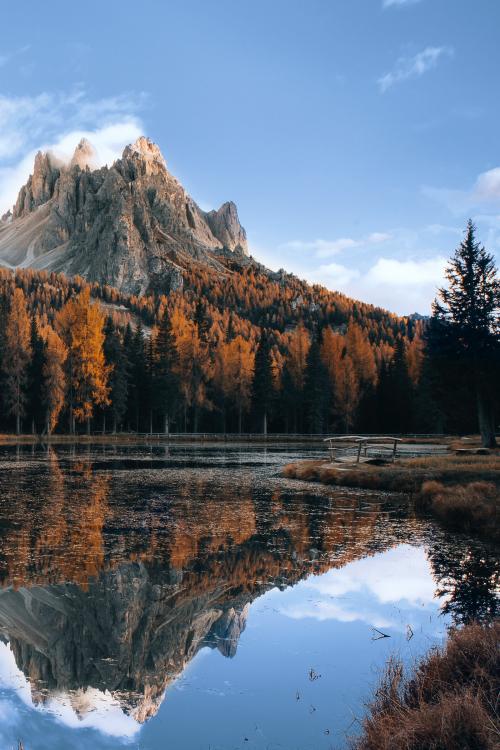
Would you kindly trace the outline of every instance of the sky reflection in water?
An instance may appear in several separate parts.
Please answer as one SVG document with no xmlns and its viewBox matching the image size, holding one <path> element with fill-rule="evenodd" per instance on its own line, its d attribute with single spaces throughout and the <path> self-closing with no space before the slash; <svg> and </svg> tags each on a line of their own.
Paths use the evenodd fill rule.
<svg viewBox="0 0 500 750">
<path fill-rule="evenodd" d="M 442 639 L 449 623 L 487 614 L 494 605 L 498 572 L 495 551 L 465 537 L 453 540 L 430 522 L 407 517 L 404 505 L 371 495 L 287 482 L 278 476 L 279 465 L 303 454 L 298 450 L 181 449 L 166 451 L 54 451 L 22 455 L 5 452 L 2 458 L 0 514 L 1 557 L 0 630 L 5 643 L 0 645 L 0 747 L 8 748 L 21 738 L 27 750 L 45 750 L 129 747 L 156 750 L 160 748 L 341 748 L 347 734 L 357 732 L 364 698 L 368 697 L 388 656 L 398 654 L 409 664 Z M 391 636 L 380 639 L 375 628 Z"/>
</svg>

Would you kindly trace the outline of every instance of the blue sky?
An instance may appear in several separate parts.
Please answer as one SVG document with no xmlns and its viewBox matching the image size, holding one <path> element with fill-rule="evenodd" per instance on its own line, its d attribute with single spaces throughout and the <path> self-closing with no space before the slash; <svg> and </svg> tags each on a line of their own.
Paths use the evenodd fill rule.
<svg viewBox="0 0 500 750">
<path fill-rule="evenodd" d="M 84 132 L 95 142 L 103 161 L 112 161 L 126 144 L 143 132 L 160 145 L 169 167 L 203 208 L 215 207 L 229 198 L 236 202 L 255 257 L 274 268 L 284 267 L 312 281 L 403 313 L 428 312 L 445 261 L 460 239 L 468 215 L 477 221 L 480 238 L 493 253 L 500 248 L 499 48 L 500 5 L 490 0 L 226 0 L 161 1 L 89 0 L 75 12 L 66 1 L 26 2 L 4 7 L 0 51 L 0 209 L 6 209 L 29 170 L 35 148 L 53 146 L 68 152 Z"/>
</svg>

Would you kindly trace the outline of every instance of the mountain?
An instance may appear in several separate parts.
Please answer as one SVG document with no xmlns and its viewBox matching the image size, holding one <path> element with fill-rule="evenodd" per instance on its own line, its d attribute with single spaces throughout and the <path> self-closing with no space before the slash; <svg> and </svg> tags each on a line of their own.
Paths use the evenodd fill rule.
<svg viewBox="0 0 500 750">
<path fill-rule="evenodd" d="M 141 294 L 148 290 L 167 291 L 182 287 L 182 270 L 193 264 L 223 272 L 228 258 L 245 260 L 248 253 L 246 234 L 240 223 L 235 203 L 226 202 L 216 211 L 205 212 L 196 204 L 168 169 L 159 148 L 147 138 L 141 136 L 135 143 L 126 147 L 121 157 L 110 167 L 96 168 L 96 152 L 85 138 L 79 143 L 70 162 L 65 164 L 51 152 L 37 153 L 32 174 L 20 191 L 15 206 L 0 222 L 0 263 L 10 268 L 29 267 L 83 276 L 90 281 L 113 286 L 126 293 Z"/>
</svg>

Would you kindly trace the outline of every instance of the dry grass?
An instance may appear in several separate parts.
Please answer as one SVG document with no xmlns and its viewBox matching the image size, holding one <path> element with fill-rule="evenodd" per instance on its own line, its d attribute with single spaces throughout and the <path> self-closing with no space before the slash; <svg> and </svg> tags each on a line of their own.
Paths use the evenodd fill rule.
<svg viewBox="0 0 500 750">
<path fill-rule="evenodd" d="M 363 735 L 350 743 L 353 750 L 495 750 L 500 746 L 500 722 L 498 699 L 500 684 L 500 621 L 488 626 L 474 623 L 452 633 L 443 651 L 433 650 L 418 667 L 411 679 L 405 679 L 401 664 L 395 660 L 390 662 L 381 684 L 368 708 L 369 712 L 363 723 Z"/>
<path fill-rule="evenodd" d="M 496 538 L 500 538 L 500 529 L 498 521 L 500 514 L 500 489 L 492 482 L 479 481 L 461 485 L 448 485 L 435 481 L 426 481 L 422 487 L 419 500 L 424 506 L 429 508 L 440 520 L 449 525 L 468 531 L 475 531 Z"/>
<path fill-rule="evenodd" d="M 481 456 L 445 455 L 400 460 L 393 464 L 380 465 L 362 464 L 345 465 L 333 464 L 327 461 L 306 461 L 290 464 L 284 468 L 283 473 L 286 477 L 348 487 L 395 492 L 409 494 L 415 501 L 417 508 L 430 510 L 442 521 L 459 528 L 494 538 L 500 538 L 498 519 L 500 515 L 500 455 Z"/>
</svg>

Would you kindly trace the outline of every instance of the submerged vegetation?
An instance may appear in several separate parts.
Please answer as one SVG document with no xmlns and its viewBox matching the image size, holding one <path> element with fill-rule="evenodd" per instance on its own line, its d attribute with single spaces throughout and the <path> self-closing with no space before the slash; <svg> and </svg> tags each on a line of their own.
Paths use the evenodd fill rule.
<svg viewBox="0 0 500 750">
<path fill-rule="evenodd" d="M 351 743 L 352 750 L 474 750 L 493 750 L 500 745 L 500 718 L 498 698 L 500 687 L 500 652 L 498 647 L 500 636 L 500 621 L 496 620 L 491 625 L 472 623 L 452 632 L 443 650 L 433 650 L 417 667 L 412 677 L 405 678 L 402 664 L 396 660 L 390 661 L 380 686 L 368 707 L 368 716 L 364 719 L 362 736 Z"/>
</svg>

